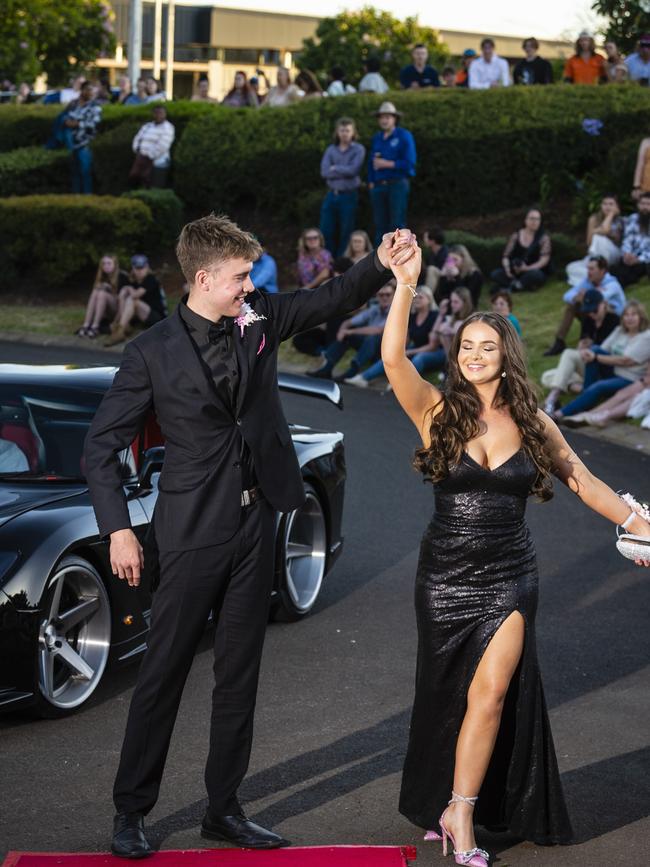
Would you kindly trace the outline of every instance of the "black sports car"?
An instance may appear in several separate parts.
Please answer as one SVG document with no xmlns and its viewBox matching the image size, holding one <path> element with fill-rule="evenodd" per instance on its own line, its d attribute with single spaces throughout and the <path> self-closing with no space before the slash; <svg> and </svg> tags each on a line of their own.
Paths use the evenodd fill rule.
<svg viewBox="0 0 650 867">
<path fill-rule="evenodd" d="M 121 664 L 138 658 L 145 648 L 151 602 L 146 562 L 142 584 L 136 591 L 111 574 L 107 543 L 100 539 L 85 480 L 82 452 L 88 426 L 115 373 L 114 367 L 0 365 L 0 711 L 32 704 L 41 715 L 59 716 L 81 706 L 97 687 L 108 664 Z M 341 525 L 346 470 L 342 434 L 291 424 L 292 437 L 302 471 L 307 502 L 293 513 L 277 515 L 276 574 L 271 610 L 277 619 L 296 620 L 307 614 L 317 600 L 323 579 L 342 550 Z M 124 485 L 134 530 L 142 541 L 152 518 L 164 448 L 153 414 L 130 448 L 121 453 Z M 325 398 L 341 406 L 338 385 L 291 375 L 279 375 L 281 389 Z"/>
</svg>

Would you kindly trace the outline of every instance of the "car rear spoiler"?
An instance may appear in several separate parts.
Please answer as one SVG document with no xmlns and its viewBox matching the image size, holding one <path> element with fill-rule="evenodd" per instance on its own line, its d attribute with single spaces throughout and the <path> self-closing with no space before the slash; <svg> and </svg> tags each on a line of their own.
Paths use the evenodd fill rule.
<svg viewBox="0 0 650 867">
<path fill-rule="evenodd" d="M 343 401 L 340 387 L 337 383 L 331 380 L 309 378 L 303 375 L 279 372 L 278 377 L 278 383 L 280 390 L 303 395 L 307 395 L 322 398 L 330 401 L 340 409 L 343 409 Z"/>
</svg>

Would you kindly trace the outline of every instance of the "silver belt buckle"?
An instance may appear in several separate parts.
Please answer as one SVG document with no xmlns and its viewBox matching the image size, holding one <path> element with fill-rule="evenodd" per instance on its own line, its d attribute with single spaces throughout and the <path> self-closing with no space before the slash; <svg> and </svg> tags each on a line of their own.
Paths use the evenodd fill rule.
<svg viewBox="0 0 650 867">
<path fill-rule="evenodd" d="M 250 491 L 245 489 L 242 493 L 241 499 L 241 503 L 242 507 L 247 506 L 249 506 L 251 502 Z"/>
</svg>

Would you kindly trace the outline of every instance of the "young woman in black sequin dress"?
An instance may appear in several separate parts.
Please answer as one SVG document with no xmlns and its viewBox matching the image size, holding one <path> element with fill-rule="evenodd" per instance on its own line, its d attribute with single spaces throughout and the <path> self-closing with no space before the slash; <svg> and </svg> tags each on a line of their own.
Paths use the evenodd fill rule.
<svg viewBox="0 0 650 867">
<path fill-rule="evenodd" d="M 433 484 L 436 508 L 422 541 L 416 580 L 415 601 L 419 638 L 415 698 L 399 810 L 416 824 L 430 830 L 425 839 L 441 839 L 435 828 L 453 844 L 456 863 L 485 867 L 489 855 L 475 844 L 473 822 L 505 828 L 515 835 L 541 844 L 562 843 L 571 840 L 571 829 L 562 792 L 536 655 L 535 622 L 538 579 L 534 546 L 523 516 L 529 494 L 544 500 L 552 498 L 552 474 L 562 481 L 589 507 L 617 525 L 627 520 L 631 510 L 608 486 L 592 475 L 566 442 L 555 423 L 537 407 L 536 397 L 527 377 L 520 339 L 507 319 L 494 313 L 475 313 L 467 319 L 451 347 L 444 394 L 419 375 L 405 354 L 407 322 L 420 262 L 416 256 L 408 263 L 393 269 L 399 283 L 383 336 L 382 358 L 397 399 L 420 433 L 423 445 L 416 453 L 415 465 Z M 636 514 L 628 525 L 630 533 L 650 537 L 650 525 Z"/>
</svg>

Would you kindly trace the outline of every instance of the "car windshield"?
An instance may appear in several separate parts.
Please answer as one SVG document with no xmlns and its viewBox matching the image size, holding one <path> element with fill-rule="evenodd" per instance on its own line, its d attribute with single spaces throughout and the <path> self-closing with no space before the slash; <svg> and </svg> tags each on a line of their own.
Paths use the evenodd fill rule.
<svg viewBox="0 0 650 867">
<path fill-rule="evenodd" d="M 83 447 L 88 428 L 105 392 L 42 385 L 1 383 L 0 388 L 0 479 L 35 480 L 53 482 L 70 480 L 85 481 Z M 123 477 L 132 475 L 134 468 L 129 448 L 122 453 Z"/>
</svg>

